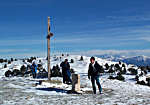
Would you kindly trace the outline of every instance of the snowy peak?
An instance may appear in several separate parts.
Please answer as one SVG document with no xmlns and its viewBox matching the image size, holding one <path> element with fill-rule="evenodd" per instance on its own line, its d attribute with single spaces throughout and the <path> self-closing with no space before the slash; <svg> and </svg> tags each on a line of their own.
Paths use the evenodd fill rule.
<svg viewBox="0 0 150 105">
<path fill-rule="evenodd" d="M 97 57 L 101 57 L 100 58 L 112 61 L 117 61 L 115 62 L 121 61 L 128 64 L 133 64 L 139 66 L 149 66 L 150 64 L 150 57 L 144 56 L 144 55 L 132 57 L 128 57 L 117 55 L 110 55 L 104 54 L 106 55 L 97 55 Z"/>
<path fill-rule="evenodd" d="M 135 57 L 128 58 L 121 60 L 124 62 L 128 64 L 134 64 L 140 66 L 146 66 L 150 65 L 150 57 L 144 56 L 137 56 Z"/>
<path fill-rule="evenodd" d="M 110 55 L 106 54 L 104 55 L 95 55 L 98 57 L 109 61 L 113 61 L 117 62 L 121 61 L 126 58 L 125 56 L 115 55 Z"/>
<path fill-rule="evenodd" d="M 132 58 L 135 59 L 138 61 L 148 61 L 146 60 L 150 59 L 150 57 L 149 57 L 143 55 L 141 56 L 137 56 Z"/>
</svg>

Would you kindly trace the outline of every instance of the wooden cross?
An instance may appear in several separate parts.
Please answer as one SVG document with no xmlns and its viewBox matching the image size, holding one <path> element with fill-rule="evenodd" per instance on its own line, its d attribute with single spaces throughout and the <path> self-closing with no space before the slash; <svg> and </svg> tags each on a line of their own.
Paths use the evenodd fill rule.
<svg viewBox="0 0 150 105">
<path fill-rule="evenodd" d="M 47 42 L 47 59 L 48 57 L 47 62 L 48 76 L 48 80 L 51 80 L 51 74 L 50 61 L 50 39 L 53 35 L 54 34 L 50 32 L 50 17 L 48 17 L 48 29 Z"/>
</svg>

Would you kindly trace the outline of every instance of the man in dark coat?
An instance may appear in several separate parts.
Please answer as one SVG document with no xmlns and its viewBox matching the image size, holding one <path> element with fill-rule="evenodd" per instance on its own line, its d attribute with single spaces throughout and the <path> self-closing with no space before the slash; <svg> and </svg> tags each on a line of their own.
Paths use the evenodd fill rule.
<svg viewBox="0 0 150 105">
<path fill-rule="evenodd" d="M 96 83 L 99 89 L 100 95 L 102 91 L 102 89 L 99 79 L 99 75 L 100 77 L 99 73 L 101 72 L 102 68 L 103 67 L 99 65 L 97 61 L 96 62 L 94 57 L 91 57 L 90 61 L 91 63 L 89 65 L 88 74 L 88 78 L 92 80 L 91 81 L 93 89 L 94 94 L 96 94 L 96 89 L 95 82 L 96 80 Z"/>
<path fill-rule="evenodd" d="M 62 71 L 63 79 L 63 83 L 67 83 L 68 84 L 72 83 L 72 80 L 70 78 L 71 75 L 70 70 L 70 65 L 68 61 L 68 59 L 64 59 L 66 60 L 60 64 L 60 67 L 62 67 Z"/>
</svg>

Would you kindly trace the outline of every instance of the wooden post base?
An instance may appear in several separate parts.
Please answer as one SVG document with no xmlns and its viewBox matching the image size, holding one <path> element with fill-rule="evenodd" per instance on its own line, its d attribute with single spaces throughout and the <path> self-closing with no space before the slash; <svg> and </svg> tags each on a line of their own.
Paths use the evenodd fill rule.
<svg viewBox="0 0 150 105">
<path fill-rule="evenodd" d="M 80 91 L 80 75 L 78 74 L 72 74 L 72 91 L 80 92 L 78 91 Z"/>
</svg>

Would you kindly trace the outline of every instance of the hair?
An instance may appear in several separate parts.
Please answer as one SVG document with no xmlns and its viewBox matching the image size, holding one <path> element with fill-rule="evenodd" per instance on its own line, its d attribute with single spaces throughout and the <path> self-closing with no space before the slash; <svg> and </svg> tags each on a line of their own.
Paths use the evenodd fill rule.
<svg viewBox="0 0 150 105">
<path fill-rule="evenodd" d="M 65 62 L 68 62 L 68 59 L 65 59 Z"/>
<path fill-rule="evenodd" d="M 95 62 L 95 57 L 92 56 L 90 59 L 90 60 L 94 60 Z"/>
</svg>

